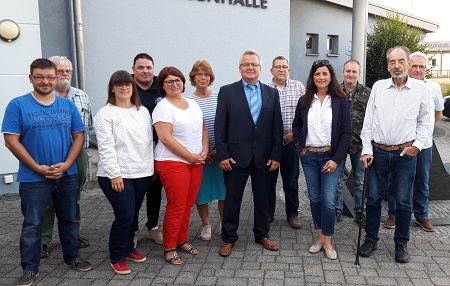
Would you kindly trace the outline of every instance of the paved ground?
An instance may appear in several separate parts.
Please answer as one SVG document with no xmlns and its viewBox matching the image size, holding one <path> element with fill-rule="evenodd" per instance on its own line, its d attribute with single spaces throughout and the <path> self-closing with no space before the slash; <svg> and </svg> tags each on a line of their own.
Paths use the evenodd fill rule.
<svg viewBox="0 0 450 286">
<path fill-rule="evenodd" d="M 253 219 L 251 189 L 246 192 L 241 212 L 240 238 L 230 256 L 226 258 L 220 257 L 217 252 L 221 242 L 218 232 L 219 228 L 217 208 L 215 204 L 211 206 L 211 220 L 213 227 L 213 239 L 208 242 L 197 239 L 201 226 L 197 211 L 193 210 L 189 236 L 192 243 L 199 248 L 200 254 L 196 256 L 181 254 L 185 262 L 182 266 L 175 266 L 164 262 L 162 246 L 156 244 L 145 237 L 144 231 L 140 232 L 138 250 L 147 255 L 148 259 L 145 263 L 129 263 L 133 273 L 123 276 L 114 274 L 109 264 L 108 243 L 109 231 L 113 216 L 112 209 L 102 193 L 95 184 L 89 184 L 82 196 L 82 213 L 81 234 L 89 239 L 92 245 L 80 251 L 82 256 L 88 259 L 96 267 L 88 273 L 73 271 L 62 263 L 61 247 L 57 235 L 50 246 L 51 256 L 41 262 L 40 273 L 36 285 L 232 285 L 400 285 L 450 285 L 450 226 L 438 226 L 436 233 L 426 233 L 415 226 L 411 226 L 411 240 L 408 245 L 411 256 L 411 262 L 407 264 L 399 264 L 394 261 L 393 231 L 381 228 L 378 249 L 371 258 L 360 258 L 361 268 L 354 266 L 358 229 L 356 225 L 350 218 L 346 218 L 336 226 L 336 231 L 333 240 L 339 258 L 335 261 L 328 260 L 323 253 L 309 254 L 308 249 L 315 237 L 309 207 L 309 202 L 304 194 L 305 184 L 301 173 L 300 188 L 300 198 L 301 202 L 300 215 L 304 226 L 299 230 L 294 230 L 288 225 L 284 216 L 283 196 L 279 196 L 275 221 L 271 226 L 270 236 L 281 246 L 278 252 L 271 252 L 254 243 L 252 231 Z M 17 194 L 0 195 L 0 285 L 13 285 L 21 273 L 18 242 L 22 220 L 19 198 Z M 437 125 L 435 141 L 448 172 L 450 172 L 450 119 L 445 119 Z M 431 201 L 430 206 L 430 218 L 450 218 L 450 201 Z M 140 227 L 144 229 L 144 209 L 141 213 Z"/>
</svg>

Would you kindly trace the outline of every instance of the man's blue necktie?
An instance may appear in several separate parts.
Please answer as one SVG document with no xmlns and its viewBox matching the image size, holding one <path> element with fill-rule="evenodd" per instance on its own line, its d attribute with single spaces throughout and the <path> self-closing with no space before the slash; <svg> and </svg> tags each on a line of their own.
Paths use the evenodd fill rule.
<svg viewBox="0 0 450 286">
<path fill-rule="evenodd" d="M 250 85 L 249 83 L 248 87 L 251 89 L 250 98 L 250 111 L 255 124 L 256 123 L 258 118 L 258 106 L 257 101 L 258 103 L 258 97 L 256 89 L 256 85 Z"/>
</svg>

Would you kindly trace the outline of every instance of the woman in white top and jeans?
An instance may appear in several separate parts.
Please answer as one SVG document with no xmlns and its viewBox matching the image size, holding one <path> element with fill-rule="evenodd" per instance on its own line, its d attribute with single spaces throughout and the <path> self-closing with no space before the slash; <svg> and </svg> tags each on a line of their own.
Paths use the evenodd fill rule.
<svg viewBox="0 0 450 286">
<path fill-rule="evenodd" d="M 146 192 L 151 182 L 151 177 L 154 173 L 153 154 L 153 139 L 150 114 L 145 107 L 141 105 L 134 80 L 127 71 L 117 71 L 111 76 L 108 86 L 108 96 L 107 105 L 100 109 L 94 119 L 94 125 L 96 132 L 99 154 L 98 170 L 97 174 L 99 184 L 114 210 L 115 217 L 110 232 L 109 245 L 111 265 L 114 271 L 119 274 L 127 274 L 132 272 L 124 260 L 130 260 L 136 262 L 143 262 L 147 258 L 134 248 L 133 238 L 138 214 Z"/>
<path fill-rule="evenodd" d="M 199 253 L 197 249 L 187 242 L 188 227 L 192 208 L 196 200 L 202 179 L 202 171 L 208 152 L 208 136 L 199 105 L 194 100 L 183 98 L 182 93 L 185 89 L 185 78 L 181 71 L 174 67 L 164 67 L 158 75 L 156 84 L 160 93 L 167 96 L 158 103 L 152 114 L 154 124 L 159 140 L 155 148 L 155 168 L 162 182 L 165 189 L 167 200 L 163 232 L 164 255 L 167 262 L 174 264 L 179 264 L 183 263 L 175 249 L 195 255 Z"/>
<path fill-rule="evenodd" d="M 335 211 L 335 196 L 342 165 L 341 163 L 347 155 L 347 150 L 349 146 L 351 135 L 351 121 L 349 105 L 347 96 L 338 82 L 333 68 L 328 60 L 318 60 L 313 62 L 307 82 L 305 95 L 301 97 L 296 108 L 293 126 L 294 142 L 299 153 L 309 195 L 311 211 L 318 237 L 314 244 L 309 249 L 309 253 L 317 253 L 324 249 L 327 257 L 333 260 L 337 258 L 337 253 L 331 243 L 331 238 L 334 233 Z"/>
</svg>

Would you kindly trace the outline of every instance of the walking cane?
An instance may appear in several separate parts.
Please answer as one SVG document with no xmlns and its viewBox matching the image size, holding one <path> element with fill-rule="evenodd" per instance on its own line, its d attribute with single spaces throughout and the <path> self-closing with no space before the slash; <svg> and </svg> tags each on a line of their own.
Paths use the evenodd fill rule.
<svg viewBox="0 0 450 286">
<path fill-rule="evenodd" d="M 360 268 L 359 258 L 360 254 L 360 247 L 361 239 L 362 225 L 363 217 L 364 205 L 364 201 L 367 188 L 367 177 L 368 167 L 366 167 L 364 173 L 364 179 L 362 196 L 361 203 L 360 215 L 359 226 L 358 239 L 356 256 L 355 265 Z"/>
</svg>

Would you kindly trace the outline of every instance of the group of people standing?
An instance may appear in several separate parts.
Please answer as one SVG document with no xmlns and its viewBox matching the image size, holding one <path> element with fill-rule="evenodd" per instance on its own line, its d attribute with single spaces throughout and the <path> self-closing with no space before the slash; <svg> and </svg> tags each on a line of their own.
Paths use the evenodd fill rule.
<svg viewBox="0 0 450 286">
<path fill-rule="evenodd" d="M 17 285 L 31 285 L 39 272 L 39 257 L 48 258 L 53 218 L 56 213 L 64 261 L 77 270 L 88 271 L 93 265 L 79 257 L 78 248 L 89 246 L 89 241 L 79 235 L 79 196 L 86 177 L 88 137 L 90 127 L 95 129 L 99 154 L 98 183 L 115 212 L 109 239 L 111 268 L 118 274 L 129 274 L 131 270 L 126 261 L 144 262 L 147 256 L 137 251 L 139 210 L 147 195 L 147 237 L 164 246 L 164 259 L 171 264 L 183 264 L 178 252 L 197 255 L 200 251 L 188 241 L 188 228 L 192 208 L 195 203 L 202 222 L 201 239 L 210 241 L 212 229 L 209 217 L 209 203 L 217 199 L 221 226 L 222 243 L 218 253 L 225 257 L 230 255 L 238 238 L 240 208 L 247 179 L 251 177 L 254 206 L 254 241 L 270 251 L 278 251 L 278 246 L 269 236 L 270 224 L 274 219 L 277 181 L 280 169 L 286 201 L 285 208 L 287 222 L 294 229 L 300 229 L 298 188 L 299 166 L 301 162 L 307 186 L 311 212 L 317 237 L 309 249 L 310 254 L 325 251 L 326 258 L 337 259 L 337 253 L 331 242 L 335 223 L 342 211 L 341 185 L 346 157 L 350 154 L 355 192 L 355 222 L 366 222 L 366 239 L 360 250 L 361 256 L 370 256 L 377 247 L 382 201 L 388 190 L 395 202 L 395 261 L 409 262 L 406 245 L 409 238 L 412 190 L 414 185 L 414 210 L 417 222 L 426 230 L 432 231 L 427 217 L 428 179 L 431 158 L 432 126 L 443 108 L 442 99 L 436 88 L 430 89 L 423 80 L 427 57 L 420 53 L 410 54 L 406 47 L 395 47 L 387 51 L 388 68 L 393 78 L 378 81 L 371 90 L 358 83 L 361 65 L 355 60 L 346 61 L 343 70 L 343 83 L 339 84 L 334 68 L 328 60 L 313 61 L 305 87 L 301 82 L 289 78 L 289 62 L 284 56 L 278 56 L 271 62 L 272 81 L 266 85 L 260 81 L 261 57 L 255 50 L 246 50 L 239 59 L 240 81 L 220 87 L 219 93 L 209 89 L 216 77 L 208 61 L 197 61 L 189 74 L 189 81 L 196 91 L 183 97 L 187 80 L 177 67 L 165 67 L 155 77 L 153 58 L 144 52 L 136 56 L 132 65 L 133 75 L 122 69 L 113 73 L 108 83 L 106 104 L 93 118 L 89 98 L 85 93 L 70 86 L 72 67 L 68 58 L 37 59 L 31 64 L 29 79 L 34 88 L 32 92 L 12 100 L 6 110 L 2 127 L 6 145 L 20 161 L 18 177 L 24 221 L 21 238 L 21 261 L 23 272 Z M 364 167 L 367 171 L 368 198 L 366 215 L 361 210 Z M 162 233 L 158 226 L 163 185 L 167 200 Z M 48 146 L 47 152 L 41 152 L 40 146 Z"/>
</svg>

